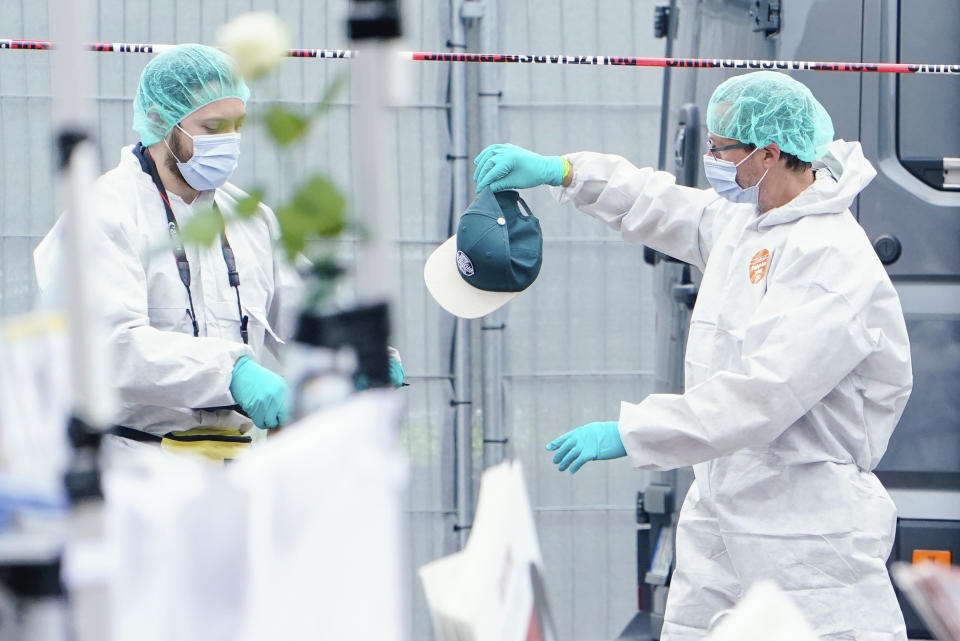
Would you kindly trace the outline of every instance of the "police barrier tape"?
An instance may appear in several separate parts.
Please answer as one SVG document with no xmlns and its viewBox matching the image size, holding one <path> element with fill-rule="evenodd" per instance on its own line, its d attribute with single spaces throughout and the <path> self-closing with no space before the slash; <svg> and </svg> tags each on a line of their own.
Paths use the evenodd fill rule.
<svg viewBox="0 0 960 641">
<path fill-rule="evenodd" d="M 397 52 L 400 57 L 414 61 L 541 64 L 689 68 L 698 69 L 794 70 L 869 73 L 894 73 L 960 75 L 960 64 L 790 61 L 764 60 L 642 57 L 498 54 L 411 52 Z M 158 53 L 173 46 L 168 44 L 122 43 L 87 43 L 86 49 L 97 52 L 130 53 Z M 354 50 L 290 49 L 287 53 L 288 58 L 349 59 L 357 56 Z M 17 50 L 51 50 L 55 45 L 52 41 L 32 40 L 0 39 L 0 49 Z"/>
</svg>

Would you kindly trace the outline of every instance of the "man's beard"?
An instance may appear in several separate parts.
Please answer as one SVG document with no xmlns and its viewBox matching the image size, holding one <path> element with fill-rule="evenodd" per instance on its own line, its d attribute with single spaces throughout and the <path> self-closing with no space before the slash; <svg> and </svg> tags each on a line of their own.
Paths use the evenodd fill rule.
<svg viewBox="0 0 960 641">
<path fill-rule="evenodd" d="M 166 155 L 165 165 L 168 170 L 177 178 L 185 184 L 189 185 L 183 177 L 177 164 L 179 158 L 186 158 L 188 152 L 184 147 L 180 132 L 175 127 L 173 130 L 173 135 L 170 140 L 168 152 L 172 152 Z"/>
</svg>

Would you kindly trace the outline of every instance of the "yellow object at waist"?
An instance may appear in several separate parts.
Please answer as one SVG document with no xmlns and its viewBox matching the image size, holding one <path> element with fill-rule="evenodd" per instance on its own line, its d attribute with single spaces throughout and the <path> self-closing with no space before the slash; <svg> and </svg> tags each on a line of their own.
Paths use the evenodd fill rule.
<svg viewBox="0 0 960 641">
<path fill-rule="evenodd" d="M 162 449 L 167 452 L 197 456 L 216 462 L 222 462 L 236 458 L 252 445 L 252 437 L 235 429 L 215 428 L 194 428 L 188 430 L 167 432 L 162 438 L 160 444 Z"/>
</svg>

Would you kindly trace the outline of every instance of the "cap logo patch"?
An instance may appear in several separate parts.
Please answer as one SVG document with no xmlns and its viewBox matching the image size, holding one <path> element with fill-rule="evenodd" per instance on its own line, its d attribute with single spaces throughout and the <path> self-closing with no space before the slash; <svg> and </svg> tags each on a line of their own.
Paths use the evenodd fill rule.
<svg viewBox="0 0 960 641">
<path fill-rule="evenodd" d="M 751 284 L 756 284 L 764 278 L 768 265 L 770 257 L 770 253 L 766 248 L 757 252 L 752 258 L 749 264 L 749 276 Z"/>
<path fill-rule="evenodd" d="M 468 256 L 462 251 L 458 251 L 456 255 L 457 265 L 460 272 L 465 276 L 469 277 L 475 274 L 474 266 Z"/>
</svg>

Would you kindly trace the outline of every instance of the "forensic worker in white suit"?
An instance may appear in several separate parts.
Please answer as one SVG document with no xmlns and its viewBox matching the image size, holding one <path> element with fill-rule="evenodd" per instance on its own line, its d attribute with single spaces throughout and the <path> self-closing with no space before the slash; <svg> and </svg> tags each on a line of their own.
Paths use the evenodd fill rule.
<svg viewBox="0 0 960 641">
<path fill-rule="evenodd" d="M 662 639 L 673 641 L 702 639 L 714 614 L 732 607 L 754 582 L 772 579 L 794 600 L 822 640 L 904 641 L 906 628 L 885 566 L 895 532 L 896 508 L 874 473 L 912 390 L 909 340 L 897 293 L 849 206 L 876 174 L 857 143 L 834 139 L 830 116 L 805 86 L 784 74 L 764 71 L 733 77 L 717 87 L 706 110 L 709 148 L 703 162 L 711 190 L 677 186 L 672 174 L 634 166 L 622 157 L 586 152 L 547 158 L 508 144 L 491 146 L 476 158 L 478 188 L 506 189 L 555 184 L 558 198 L 618 230 L 627 241 L 644 244 L 702 269 L 703 278 L 689 328 L 683 394 L 652 394 L 638 403 L 622 401 L 618 421 L 585 424 L 548 444 L 560 469 L 574 472 L 587 461 L 628 456 L 638 470 L 667 470 L 692 464 L 696 475 L 680 513 L 676 544 L 676 568 L 669 593 Z"/>
<path fill-rule="evenodd" d="M 290 336 L 301 296 L 299 277 L 274 251 L 279 229 L 272 210 L 261 204 L 253 215 L 229 225 L 209 248 L 181 242 L 179 230 L 199 212 L 214 207 L 229 219 L 246 193 L 227 182 L 238 163 L 248 89 L 225 54 L 204 45 L 178 45 L 158 55 L 145 66 L 134 102 L 134 126 L 141 142 L 121 149 L 118 165 L 96 180 L 90 206 L 95 277 L 105 282 L 106 298 L 98 303 L 109 325 L 114 379 L 122 405 L 115 432 L 127 442 L 159 442 L 163 437 L 198 429 L 218 442 L 235 438 L 239 443 L 252 426 L 268 430 L 284 423 L 286 416 L 286 383 L 264 363 L 277 355 L 282 336 Z M 60 268 L 64 231 L 62 217 L 34 252 L 39 289 L 50 292 L 70 286 Z"/>
</svg>

